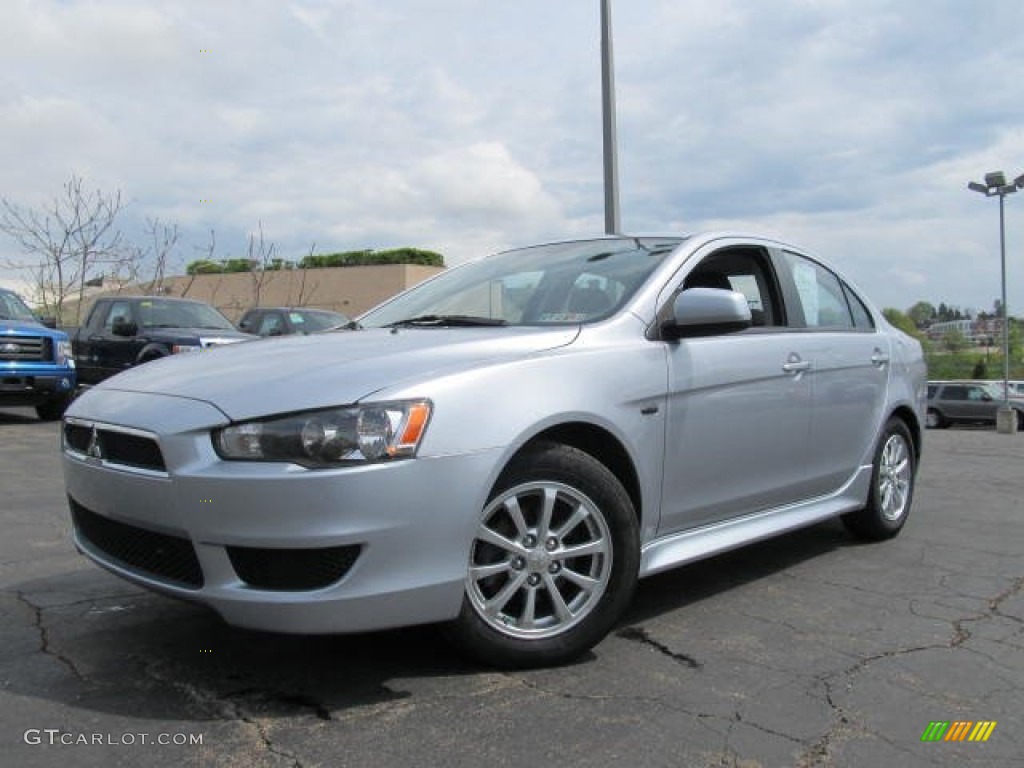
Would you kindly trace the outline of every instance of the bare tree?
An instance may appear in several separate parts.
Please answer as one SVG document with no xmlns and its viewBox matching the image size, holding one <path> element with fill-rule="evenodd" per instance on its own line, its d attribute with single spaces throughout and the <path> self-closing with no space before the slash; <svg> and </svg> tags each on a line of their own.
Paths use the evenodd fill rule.
<svg viewBox="0 0 1024 768">
<path fill-rule="evenodd" d="M 247 257 L 250 265 L 250 275 L 252 279 L 253 299 L 253 306 L 259 306 L 263 287 L 270 281 L 275 273 L 274 269 L 267 269 L 272 266 L 276 247 L 274 243 L 268 243 L 265 239 L 261 220 L 258 224 L 258 240 L 254 233 L 250 233 L 249 237 Z"/>
<path fill-rule="evenodd" d="M 206 247 L 202 261 L 214 262 L 214 255 L 216 248 L 216 243 L 215 230 L 211 229 L 209 242 Z M 193 269 L 189 275 L 189 279 L 181 291 L 180 297 L 185 297 L 191 288 L 200 272 Z"/>
<path fill-rule="evenodd" d="M 147 256 L 152 257 L 152 274 L 146 292 L 151 294 L 163 292 L 168 259 L 177 245 L 180 235 L 177 224 L 168 224 L 157 218 L 147 219 L 146 232 L 149 239 Z"/>
<path fill-rule="evenodd" d="M 305 262 L 299 265 L 298 290 L 296 299 L 292 302 L 291 293 L 291 289 L 292 281 L 289 282 L 289 289 L 288 302 L 290 306 L 302 307 L 307 302 L 311 301 L 319 285 L 315 281 L 310 287 L 309 293 L 306 294 L 308 272 L 310 260 L 306 260 Z M 315 243 L 310 245 L 309 255 L 311 258 L 314 254 L 315 248 Z"/>
<path fill-rule="evenodd" d="M 0 198 L 0 230 L 16 241 L 31 261 L 7 260 L 5 267 L 30 271 L 37 299 L 46 314 L 54 314 L 61 320 L 65 301 L 77 292 L 78 298 L 74 321 L 79 322 L 86 282 L 97 267 L 111 268 L 123 262 L 125 254 L 121 246 L 121 233 L 115 229 L 116 219 L 123 207 L 120 191 L 108 195 L 99 190 L 91 192 L 83 188 L 83 180 L 75 174 L 64 185 L 62 193 L 41 209 L 23 208 L 5 198 Z"/>
</svg>

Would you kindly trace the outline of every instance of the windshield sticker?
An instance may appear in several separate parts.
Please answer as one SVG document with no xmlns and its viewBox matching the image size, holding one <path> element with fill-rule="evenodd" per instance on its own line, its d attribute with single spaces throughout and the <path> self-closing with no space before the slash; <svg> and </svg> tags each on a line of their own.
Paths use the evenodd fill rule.
<svg viewBox="0 0 1024 768">
<path fill-rule="evenodd" d="M 540 322 L 582 322 L 589 316 L 585 313 L 543 313 L 540 317 Z"/>
<path fill-rule="evenodd" d="M 798 262 L 793 265 L 793 274 L 796 287 L 802 303 L 806 324 L 812 326 L 818 325 L 819 311 L 819 297 L 818 286 L 815 268 L 811 265 Z"/>
</svg>

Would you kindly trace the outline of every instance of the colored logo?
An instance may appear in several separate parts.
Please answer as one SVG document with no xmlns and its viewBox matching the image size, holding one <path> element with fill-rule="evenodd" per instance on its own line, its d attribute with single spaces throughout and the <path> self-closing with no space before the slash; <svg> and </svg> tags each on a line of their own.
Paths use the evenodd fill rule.
<svg viewBox="0 0 1024 768">
<path fill-rule="evenodd" d="M 988 740 L 997 725 L 997 721 L 931 721 L 923 733 L 920 740 L 924 742 L 952 741 L 959 742 L 965 741 L 984 742 Z"/>
</svg>

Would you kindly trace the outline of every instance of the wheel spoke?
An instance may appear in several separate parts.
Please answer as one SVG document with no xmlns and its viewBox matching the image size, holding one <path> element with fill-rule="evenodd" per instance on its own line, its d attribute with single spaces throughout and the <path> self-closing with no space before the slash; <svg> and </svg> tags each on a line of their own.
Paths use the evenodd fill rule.
<svg viewBox="0 0 1024 768">
<path fill-rule="evenodd" d="M 491 544 L 512 553 L 519 555 L 525 555 L 527 551 L 522 545 L 505 537 L 489 528 L 482 526 L 477 535 L 478 540 Z"/>
<path fill-rule="evenodd" d="M 520 621 L 521 628 L 526 629 L 533 629 L 536 625 L 535 617 L 536 611 L 536 600 L 537 590 L 529 587 L 526 592 L 526 601 Z"/>
<path fill-rule="evenodd" d="M 502 589 L 493 598 L 484 601 L 484 607 L 486 612 L 492 616 L 496 616 L 522 586 L 526 579 L 526 573 L 520 572 L 510 579 Z"/>
<path fill-rule="evenodd" d="M 522 539 L 528 532 L 528 527 L 526 523 L 517 497 L 511 497 L 504 502 L 504 506 L 516 527 L 518 535 Z"/>
<path fill-rule="evenodd" d="M 564 622 L 569 621 L 573 616 L 572 612 L 566 603 L 554 580 L 551 575 L 545 574 L 543 579 L 556 613 L 560 620 Z"/>
<path fill-rule="evenodd" d="M 566 522 L 560 527 L 556 531 L 552 531 L 552 535 L 561 540 L 570 532 L 590 515 L 590 511 L 581 502 Z"/>
<path fill-rule="evenodd" d="M 564 568 L 560 571 L 559 575 L 589 593 L 600 584 L 599 580 L 579 573 L 569 568 Z"/>
<path fill-rule="evenodd" d="M 604 555 L 608 553 L 608 547 L 606 542 L 602 539 L 597 539 L 588 543 L 564 548 L 556 553 L 560 559 L 569 559 L 593 555 Z"/>
<path fill-rule="evenodd" d="M 553 511 L 558 495 L 557 489 L 548 487 L 544 488 L 543 501 L 539 519 L 536 527 L 538 540 L 543 541 L 548 537 Z"/>
<path fill-rule="evenodd" d="M 470 568 L 470 577 L 475 581 L 479 581 L 508 571 L 510 567 L 510 563 L 507 559 L 497 563 L 484 565 L 475 565 Z"/>
</svg>

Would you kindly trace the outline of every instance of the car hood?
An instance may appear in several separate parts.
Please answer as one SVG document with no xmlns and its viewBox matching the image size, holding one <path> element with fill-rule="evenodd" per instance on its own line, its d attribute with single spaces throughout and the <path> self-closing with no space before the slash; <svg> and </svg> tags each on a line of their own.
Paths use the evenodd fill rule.
<svg viewBox="0 0 1024 768">
<path fill-rule="evenodd" d="M 424 380 L 487 363 L 504 362 L 568 344 L 579 334 L 578 326 L 550 328 L 375 329 L 272 338 L 165 358 L 125 371 L 96 386 L 96 390 L 114 390 L 184 397 L 211 403 L 232 420 L 243 420 L 267 415 L 357 402 L 387 387 Z"/>
<path fill-rule="evenodd" d="M 67 336 L 62 332 L 51 329 L 39 323 L 17 320 L 0 320 L 0 338 L 6 335 L 40 335 L 62 337 Z"/>
<path fill-rule="evenodd" d="M 157 336 L 181 338 L 220 338 L 241 340 L 259 338 L 254 335 L 231 329 L 208 328 L 198 327 L 181 327 L 177 326 L 167 327 L 157 327 L 152 326 L 139 329 L 141 336 L 153 337 Z"/>
</svg>

